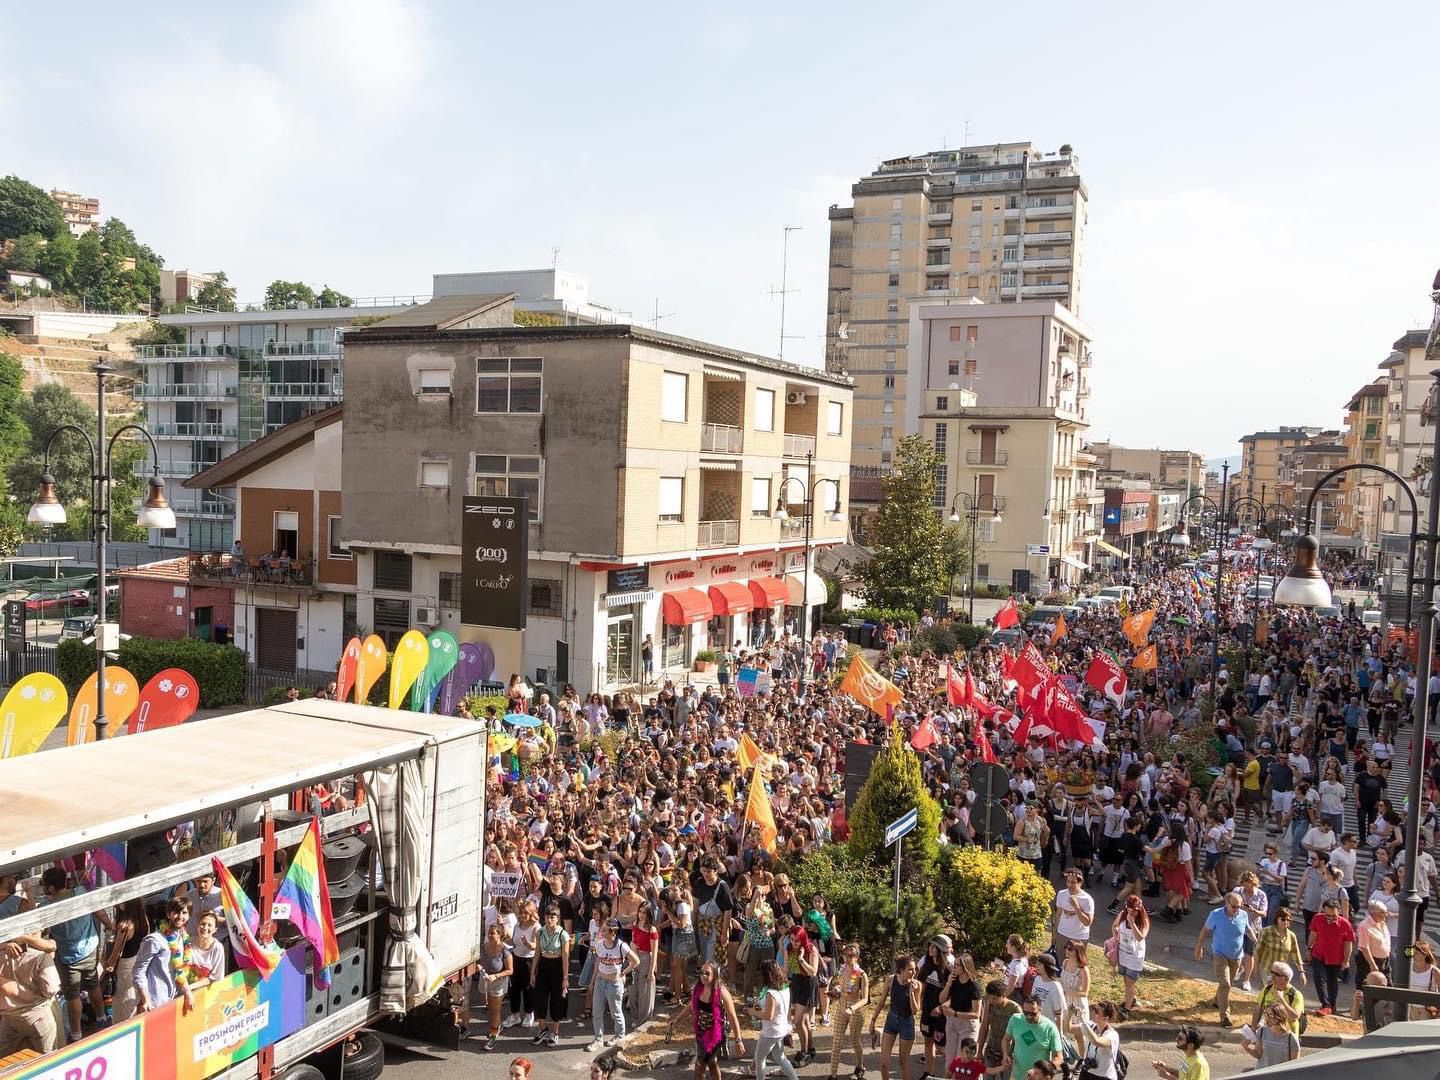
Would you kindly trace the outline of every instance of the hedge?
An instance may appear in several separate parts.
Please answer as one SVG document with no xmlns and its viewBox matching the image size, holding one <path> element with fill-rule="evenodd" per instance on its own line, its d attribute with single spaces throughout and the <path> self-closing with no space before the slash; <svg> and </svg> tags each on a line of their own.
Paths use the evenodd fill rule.
<svg viewBox="0 0 1440 1080">
<path fill-rule="evenodd" d="M 945 922 L 957 932 L 957 951 L 963 943 L 970 948 L 978 968 L 1006 955 L 1005 942 L 1009 934 L 1018 934 L 1037 949 L 1048 943 L 1047 929 L 1055 893 L 1054 888 L 1031 867 L 1004 849 L 990 851 L 972 845 L 941 847 L 934 898 Z"/>
<path fill-rule="evenodd" d="M 863 607 L 858 609 L 829 611 L 823 613 L 822 622 L 829 625 L 844 625 L 856 621 L 873 623 L 886 622 L 913 625 L 919 620 L 914 609 L 896 609 L 872 607 Z"/>
<path fill-rule="evenodd" d="M 990 634 L 990 629 L 982 624 L 956 623 L 952 627 L 960 646 L 968 650 L 974 648 L 986 640 Z"/>
<path fill-rule="evenodd" d="M 166 640 L 132 637 L 121 641 L 116 662 L 134 675 L 140 687 L 144 687 L 155 674 L 166 668 L 179 668 L 194 676 L 200 691 L 200 707 L 211 708 L 241 704 L 244 700 L 247 664 L 245 653 L 234 645 L 219 645 L 192 639 Z M 96 669 L 94 643 L 69 638 L 58 645 L 56 658 L 59 677 L 73 696 Z"/>
</svg>

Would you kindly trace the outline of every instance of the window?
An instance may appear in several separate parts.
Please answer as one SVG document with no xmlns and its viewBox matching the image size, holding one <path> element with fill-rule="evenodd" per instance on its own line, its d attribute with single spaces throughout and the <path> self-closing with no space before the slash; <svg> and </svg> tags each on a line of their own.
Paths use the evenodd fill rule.
<svg viewBox="0 0 1440 1080">
<path fill-rule="evenodd" d="M 439 593 L 438 598 L 439 606 L 451 609 L 459 609 L 461 605 L 461 587 L 462 575 L 458 572 L 450 572 L 440 571 L 439 576 Z"/>
<path fill-rule="evenodd" d="M 528 614 L 541 617 L 560 618 L 563 614 L 563 591 L 561 579 L 537 578 L 530 578 L 529 585 Z"/>
<path fill-rule="evenodd" d="M 942 455 L 946 453 L 948 441 L 948 423 L 935 423 L 933 444 L 937 453 Z"/>
<path fill-rule="evenodd" d="M 1039 207 L 1052 207 L 1057 206 L 1055 196 L 1043 196 L 1036 199 L 1035 205 Z"/>
<path fill-rule="evenodd" d="M 1378 422 L 1374 421 L 1370 421 L 1365 423 L 1364 434 L 1364 439 L 1374 439 L 1378 437 Z"/>
<path fill-rule="evenodd" d="M 391 599 L 375 598 L 374 603 L 374 632 L 385 641 L 387 648 L 393 649 L 403 635 L 410 629 L 411 623 L 410 601 L 406 599 Z"/>
<path fill-rule="evenodd" d="M 971 325 L 966 327 L 966 336 L 967 344 L 971 346 L 975 345 L 978 341 L 979 331 L 979 325 Z"/>
<path fill-rule="evenodd" d="M 1054 223 L 1049 221 L 1039 223 L 1038 232 L 1041 233 L 1049 233 L 1054 232 Z"/>
<path fill-rule="evenodd" d="M 754 426 L 757 431 L 770 432 L 774 430 L 775 400 L 775 390 L 761 388 L 756 390 Z"/>
<path fill-rule="evenodd" d="M 842 434 L 843 426 L 843 402 L 827 402 L 827 434 L 837 436 Z"/>
<path fill-rule="evenodd" d="M 542 410 L 542 360 L 538 358 L 479 358 L 476 362 L 476 413 L 504 413 L 539 414 Z"/>
<path fill-rule="evenodd" d="M 892 460 L 892 451 L 888 450 L 882 450 L 881 455 L 881 464 L 890 464 Z"/>
<path fill-rule="evenodd" d="M 952 209 L 952 205 L 950 201 L 947 200 L 943 201 L 936 201 L 931 204 L 930 212 L 933 214 L 939 214 L 950 213 Z"/>
<path fill-rule="evenodd" d="M 1018 208 L 1018 197 L 1014 195 L 1008 195 L 1006 201 L 1006 209 L 1014 209 Z"/>
<path fill-rule="evenodd" d="M 972 240 L 978 240 L 981 234 L 981 226 L 977 224 L 969 226 L 969 235 Z"/>
<path fill-rule="evenodd" d="M 948 286 L 948 278 L 944 275 L 932 275 L 927 278 L 927 291 L 933 292 L 946 290 Z"/>
<path fill-rule="evenodd" d="M 970 275 L 967 280 L 967 287 L 971 290 L 975 290 L 979 288 L 979 277 L 976 275 Z"/>
<path fill-rule="evenodd" d="M 980 213 L 983 209 L 983 200 L 972 200 L 971 207 L 971 211 L 974 213 Z"/>
<path fill-rule="evenodd" d="M 894 367 L 897 363 L 896 358 L 896 353 L 892 351 L 887 351 L 885 354 L 885 359 L 884 361 L 886 366 Z"/>
<path fill-rule="evenodd" d="M 936 405 L 937 411 L 947 411 L 949 407 L 948 396 L 946 395 L 941 395 L 936 397 Z"/>
<path fill-rule="evenodd" d="M 935 467 L 935 486 L 932 501 L 934 507 L 943 509 L 946 505 L 946 493 L 948 466 L 943 464 Z"/>
<path fill-rule="evenodd" d="M 977 563 L 976 568 L 976 576 L 983 581 L 988 581 L 990 568 L 988 563 L 981 564 Z M 984 529 L 979 530 L 983 533 Z"/>
<path fill-rule="evenodd" d="M 957 342 L 963 340 L 963 325 L 955 324 L 949 327 L 948 337 L 950 341 Z"/>
<path fill-rule="evenodd" d="M 448 488 L 450 484 L 450 465 L 448 461 L 421 461 L 419 483 L 422 488 Z"/>
<path fill-rule="evenodd" d="M 686 422 L 688 413 L 688 378 L 687 374 L 665 371 L 662 377 L 661 420 L 682 423 Z"/>
<path fill-rule="evenodd" d="M 959 374 L 959 359 L 951 359 L 947 361 L 947 374 L 953 376 Z"/>
<path fill-rule="evenodd" d="M 657 510 L 660 522 L 678 522 L 683 520 L 684 490 L 684 477 L 660 477 L 658 487 Z"/>
<path fill-rule="evenodd" d="M 451 369 L 440 369 L 422 369 L 419 373 L 419 394 L 423 396 L 434 395 L 441 395 L 448 396 L 451 392 Z"/>
<path fill-rule="evenodd" d="M 898 314 L 898 300 L 891 300 L 887 302 L 887 314 L 892 315 Z"/>
<path fill-rule="evenodd" d="M 927 252 L 926 264 L 931 266 L 948 265 L 950 258 L 950 253 L 949 248 L 938 248 Z"/>
<path fill-rule="evenodd" d="M 542 518 L 542 494 L 541 489 L 542 467 L 540 457 L 475 454 L 472 459 L 473 495 L 489 495 L 528 498 L 528 520 L 539 522 Z"/>
<path fill-rule="evenodd" d="M 412 574 L 412 557 L 408 553 L 381 550 L 374 553 L 372 571 L 374 588 L 384 590 L 409 592 L 411 588 Z M 406 616 L 408 621 L 408 610 Z"/>
<path fill-rule="evenodd" d="M 1001 288 L 1014 288 L 1016 283 L 1016 273 L 1013 271 L 1006 271 L 1001 273 Z"/>
<path fill-rule="evenodd" d="M 769 477 L 757 477 L 752 477 L 751 496 L 751 511 L 753 517 L 770 517 L 771 510 L 770 491 L 771 481 Z"/>
<path fill-rule="evenodd" d="M 901 209 L 902 203 L 902 199 L 898 197 L 892 198 L 891 207 L 892 210 L 897 210 Z"/>
<path fill-rule="evenodd" d="M 342 635 L 347 641 L 350 637 L 358 636 L 359 623 L 358 616 L 358 596 L 353 593 L 345 593 L 342 598 Z"/>
<path fill-rule="evenodd" d="M 349 560 L 353 557 L 350 552 L 341 547 L 340 540 L 341 517 L 337 515 L 328 515 L 327 520 L 327 557 L 333 560 Z"/>
<path fill-rule="evenodd" d="M 293 559 L 298 557 L 299 514 L 291 511 L 275 511 L 273 515 L 274 550 L 288 556 Z"/>
<path fill-rule="evenodd" d="M 894 402 L 890 400 L 887 400 L 882 403 L 882 415 L 894 415 L 895 410 L 894 406 Z"/>
<path fill-rule="evenodd" d="M 898 288 L 900 283 L 900 274 L 893 273 L 888 275 L 888 287 L 893 288 Z"/>
<path fill-rule="evenodd" d="M 1002 257 L 1004 261 L 1014 261 L 1018 259 L 1018 246 L 1008 245 L 1003 248 Z"/>
<path fill-rule="evenodd" d="M 991 240 L 998 239 L 1001 235 L 1001 224 L 997 222 L 992 225 L 991 236 Z"/>
<path fill-rule="evenodd" d="M 884 375 L 884 389 L 889 390 L 894 390 L 896 383 L 896 376 L 892 374 Z"/>
</svg>

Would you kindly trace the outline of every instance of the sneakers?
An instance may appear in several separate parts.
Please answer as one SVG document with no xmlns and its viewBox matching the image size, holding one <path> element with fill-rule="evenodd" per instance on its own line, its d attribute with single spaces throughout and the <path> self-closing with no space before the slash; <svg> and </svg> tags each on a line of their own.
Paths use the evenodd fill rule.
<svg viewBox="0 0 1440 1080">
<path fill-rule="evenodd" d="M 558 1033 L 552 1030 L 545 1037 L 543 1045 L 549 1047 L 559 1046 L 560 1040 Z"/>
<path fill-rule="evenodd" d="M 1207 903 L 1212 906 L 1217 906 L 1223 904 L 1225 901 L 1223 895 L 1221 896 L 1212 896 L 1207 898 Z"/>
<path fill-rule="evenodd" d="M 1328 1006 L 1323 1006 L 1316 1011 L 1316 1016 L 1329 1016 L 1333 1014 L 1334 1010 Z"/>
<path fill-rule="evenodd" d="M 595 1038 L 584 1047 L 585 1052 L 592 1053 L 596 1053 L 605 1047 L 604 1041 L 599 1038 Z"/>
<path fill-rule="evenodd" d="M 533 1013 L 526 1013 L 523 1018 L 522 1025 L 525 1029 L 530 1029 L 536 1027 L 536 1021 Z"/>
<path fill-rule="evenodd" d="M 542 1029 L 531 1038 L 532 1045 L 539 1046 L 546 1044 L 549 1033 L 547 1029 Z"/>
<path fill-rule="evenodd" d="M 1117 914 L 1120 908 L 1120 904 L 1118 900 L 1110 902 L 1106 909 L 1109 914 Z"/>
<path fill-rule="evenodd" d="M 484 1051 L 492 1051 L 498 1046 L 498 1036 L 494 1033 L 489 1033 L 483 1047 Z"/>
<path fill-rule="evenodd" d="M 509 1029 L 521 1023 L 521 1016 L 518 1014 L 512 1014 L 506 1017 L 502 1024 L 502 1030 Z"/>
<path fill-rule="evenodd" d="M 1247 979 L 1242 981 L 1239 988 L 1244 992 L 1248 993 L 1252 992 L 1251 981 Z"/>
</svg>

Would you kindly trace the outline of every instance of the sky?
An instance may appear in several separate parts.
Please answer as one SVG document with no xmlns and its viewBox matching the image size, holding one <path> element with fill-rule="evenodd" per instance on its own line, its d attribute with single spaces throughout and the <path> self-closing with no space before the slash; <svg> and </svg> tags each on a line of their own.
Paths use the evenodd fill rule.
<svg viewBox="0 0 1440 1080">
<path fill-rule="evenodd" d="M 508 6 L 424 0 L 306 0 L 142 9 L 84 0 L 66 6 L 63 41 L 45 5 L 10 6 L 0 81 L 0 172 L 97 197 L 175 268 L 227 271 L 244 302 L 277 278 L 331 285 L 353 296 L 428 294 L 431 273 L 557 266 L 589 277 L 592 298 L 669 331 L 773 356 L 779 344 L 782 229 L 790 225 L 786 360 L 822 363 L 830 204 L 848 205 L 850 185 L 884 159 L 963 144 L 1029 140 L 1044 152 L 1072 143 L 1091 199 L 1080 314 L 1095 330 L 1091 438 L 1228 456 L 1243 433 L 1284 424 L 1341 425 L 1347 397 L 1374 377 L 1397 336 L 1430 321 L 1429 285 L 1440 262 L 1440 141 L 1434 134 L 1440 3 L 1213 2 L 1191 8 L 1140 2 L 941 5 L 914 9 L 850 2 Z"/>
</svg>

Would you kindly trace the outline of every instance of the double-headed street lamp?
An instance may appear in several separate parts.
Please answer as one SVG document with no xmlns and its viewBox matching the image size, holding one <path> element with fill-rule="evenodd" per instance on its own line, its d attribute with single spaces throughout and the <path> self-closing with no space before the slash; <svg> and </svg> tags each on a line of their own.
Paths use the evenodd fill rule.
<svg viewBox="0 0 1440 1080">
<path fill-rule="evenodd" d="M 27 515 L 27 522 L 47 526 L 64 524 L 68 517 L 56 493 L 56 480 L 49 470 L 50 450 L 57 436 L 66 431 L 76 432 L 85 440 L 91 463 L 92 502 L 97 571 L 97 615 L 94 627 L 97 675 L 96 690 L 95 736 L 97 740 L 106 739 L 109 721 L 106 712 L 105 635 L 108 595 L 106 583 L 106 547 L 111 517 L 111 468 L 117 439 L 127 431 L 138 431 L 149 443 L 154 471 L 148 479 L 148 496 L 136 516 L 136 524 L 145 529 L 174 529 L 176 522 L 175 515 L 166 498 L 164 484 L 158 474 L 158 451 L 152 436 L 139 424 L 125 424 L 106 440 L 105 431 L 106 377 L 115 369 L 101 361 L 93 369 L 97 379 L 97 429 L 95 438 L 77 425 L 65 424 L 56 428 L 47 439 L 39 492 Z"/>
<path fill-rule="evenodd" d="M 790 482 L 799 483 L 805 494 L 802 502 L 804 509 L 804 579 L 802 583 L 801 634 L 802 640 L 808 641 L 810 616 L 809 587 L 812 572 L 811 561 L 812 525 L 816 491 L 821 484 L 828 483 L 834 486 L 835 499 L 834 506 L 826 517 L 832 524 L 843 521 L 840 503 L 840 486 L 838 480 L 831 478 L 812 478 L 808 482 L 793 474 L 785 477 L 780 486 L 775 509 L 775 516 L 784 522 L 789 516 L 784 497 L 785 490 Z M 806 478 L 811 478 L 813 471 L 813 453 L 806 456 Z"/>
<path fill-rule="evenodd" d="M 1250 506 L 1254 509 L 1256 535 L 1250 546 L 1254 555 L 1254 583 L 1251 596 L 1253 607 L 1251 645 L 1252 649 L 1257 641 L 1261 598 L 1258 584 L 1263 553 L 1274 545 L 1267 532 L 1272 521 L 1283 521 L 1286 526 L 1281 533 L 1282 538 L 1293 536 L 1293 508 L 1280 502 L 1264 503 L 1265 486 L 1263 484 L 1261 498 L 1244 495 L 1235 498 L 1230 505 L 1230 511 L 1238 517 L 1241 506 Z"/>
<path fill-rule="evenodd" d="M 1211 638 L 1210 690 L 1213 722 L 1213 710 L 1218 698 L 1218 648 L 1222 626 L 1223 577 L 1227 519 L 1228 461 L 1223 463 L 1219 504 L 1201 492 L 1191 496 L 1180 505 L 1178 515 L 1180 527 L 1170 538 L 1169 544 L 1183 549 L 1191 545 L 1186 520 L 1193 509 L 1207 508 L 1214 514 L 1216 557 L 1214 612 Z"/>
<path fill-rule="evenodd" d="M 974 595 L 977 552 L 977 527 L 980 517 L 988 515 L 991 522 L 997 524 L 1001 522 L 1005 503 L 1004 499 L 991 493 L 981 494 L 979 488 L 979 475 L 975 474 L 972 493 L 958 492 L 952 501 L 949 522 L 958 523 L 962 517 L 962 511 L 970 526 L 970 548 L 969 603 L 968 621 L 974 625 Z"/>
</svg>

